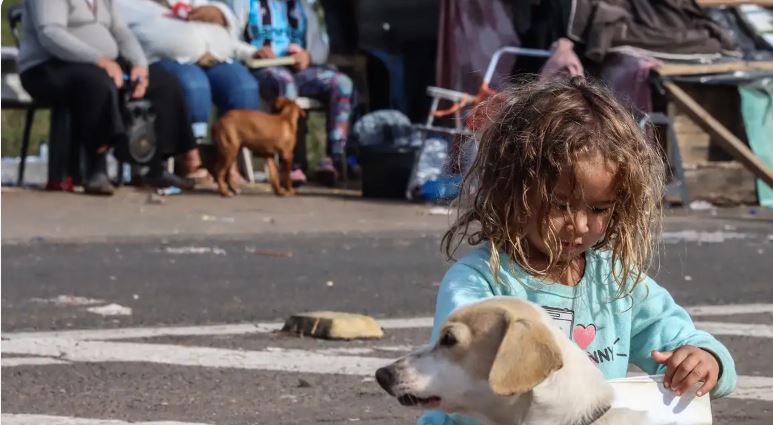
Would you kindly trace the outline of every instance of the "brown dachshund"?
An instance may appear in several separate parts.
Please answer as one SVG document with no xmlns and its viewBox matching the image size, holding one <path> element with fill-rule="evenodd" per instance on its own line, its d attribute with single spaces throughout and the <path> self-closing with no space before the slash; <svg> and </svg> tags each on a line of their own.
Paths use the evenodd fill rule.
<svg viewBox="0 0 773 425">
<path fill-rule="evenodd" d="M 297 125 L 299 117 L 307 115 L 293 100 L 281 97 L 275 101 L 275 106 L 279 113 L 274 115 L 256 111 L 243 109 L 227 111 L 212 127 L 212 139 L 218 150 L 218 159 L 215 166 L 215 177 L 220 195 L 228 197 L 239 192 L 231 180 L 229 170 L 237 158 L 242 146 L 246 146 L 256 155 L 266 158 L 269 170 L 269 179 L 274 192 L 280 196 L 294 195 L 290 177 L 294 149 L 297 138 Z M 275 157 L 278 153 L 282 162 L 282 173 L 280 177 Z"/>
</svg>

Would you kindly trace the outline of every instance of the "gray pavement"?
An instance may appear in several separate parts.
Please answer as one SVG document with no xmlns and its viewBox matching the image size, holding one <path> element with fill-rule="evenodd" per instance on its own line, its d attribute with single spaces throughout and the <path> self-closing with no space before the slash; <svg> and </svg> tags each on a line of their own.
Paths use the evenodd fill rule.
<svg viewBox="0 0 773 425">
<path fill-rule="evenodd" d="M 435 290 L 447 267 L 437 243 L 449 219 L 442 209 L 414 203 L 364 201 L 351 192 L 308 189 L 295 199 L 277 199 L 258 186 L 239 198 L 224 200 L 208 192 L 165 198 L 164 204 L 150 203 L 146 192 L 126 188 L 110 199 L 23 190 L 2 190 L 2 394 L 4 423 L 49 423 L 37 414 L 63 417 L 69 423 L 97 423 L 78 418 L 223 424 L 276 423 L 327 423 L 412 424 L 418 413 L 401 407 L 382 392 L 370 377 L 375 366 L 426 342 L 429 334 L 425 318 L 433 314 Z M 720 338 L 733 351 L 744 385 L 737 397 L 713 401 L 715 423 L 773 424 L 773 317 L 767 305 L 773 305 L 773 215 L 769 211 L 742 209 L 693 212 L 671 211 L 667 217 L 659 267 L 651 273 L 685 306 L 714 306 L 697 312 L 696 321 L 731 325 Z M 299 339 L 270 331 L 292 312 L 327 309 L 370 314 L 384 323 L 399 319 L 420 318 L 408 328 L 387 326 L 383 340 L 339 342 Z M 129 315 L 101 315 L 87 309 L 109 305 L 131 311 Z"/>
</svg>

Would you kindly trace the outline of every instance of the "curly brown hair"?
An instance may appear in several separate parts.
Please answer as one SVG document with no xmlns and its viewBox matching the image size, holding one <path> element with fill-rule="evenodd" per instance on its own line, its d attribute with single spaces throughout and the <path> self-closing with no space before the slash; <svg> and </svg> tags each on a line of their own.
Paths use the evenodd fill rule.
<svg viewBox="0 0 773 425">
<path fill-rule="evenodd" d="M 655 235 L 660 228 L 661 204 L 665 178 L 665 167 L 660 146 L 648 140 L 630 112 L 618 103 L 607 89 L 582 77 L 568 79 L 534 82 L 516 85 L 496 95 L 478 107 L 476 113 L 484 116 L 484 125 L 480 130 L 477 154 L 461 185 L 457 218 L 443 237 L 442 247 L 449 259 L 453 259 L 456 251 L 465 239 L 469 245 L 490 244 L 492 273 L 499 281 L 500 250 L 530 274 L 542 278 L 562 267 L 551 251 L 546 268 L 536 268 L 529 264 L 525 224 L 532 215 L 551 232 L 548 217 L 552 193 L 562 169 L 570 169 L 581 155 L 600 152 L 604 159 L 617 166 L 617 188 L 616 201 L 605 235 L 593 248 L 610 251 L 614 279 L 618 287 L 618 297 L 628 295 L 642 279 L 652 259 Z M 556 240 L 554 232 L 544 240 Z"/>
</svg>

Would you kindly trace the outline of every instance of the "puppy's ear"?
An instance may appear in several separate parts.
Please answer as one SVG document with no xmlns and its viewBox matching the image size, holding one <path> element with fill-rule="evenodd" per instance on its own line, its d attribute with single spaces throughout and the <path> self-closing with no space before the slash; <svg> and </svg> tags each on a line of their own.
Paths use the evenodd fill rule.
<svg viewBox="0 0 773 425">
<path fill-rule="evenodd" d="M 549 376 L 552 372 L 561 368 L 563 363 L 559 347 L 554 340 L 550 331 L 544 324 L 522 319 L 517 319 L 508 314 L 501 319 L 505 321 L 503 329 L 503 336 L 489 374 L 489 384 L 495 394 L 502 396 L 509 396 L 529 391 Z"/>
</svg>

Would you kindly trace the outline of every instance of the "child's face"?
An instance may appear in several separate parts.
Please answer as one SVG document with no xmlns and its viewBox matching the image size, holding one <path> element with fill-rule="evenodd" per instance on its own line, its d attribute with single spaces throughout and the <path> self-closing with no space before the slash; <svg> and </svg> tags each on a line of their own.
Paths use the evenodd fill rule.
<svg viewBox="0 0 773 425">
<path fill-rule="evenodd" d="M 611 218 L 616 199 L 616 183 L 617 165 L 604 159 L 600 153 L 583 156 L 575 162 L 574 167 L 565 167 L 558 179 L 552 196 L 553 200 L 547 211 L 549 224 L 539 223 L 539 218 L 532 214 L 527 223 L 527 239 L 529 243 L 530 257 L 542 256 L 544 260 L 548 256 L 547 225 L 553 228 L 562 252 L 558 262 L 567 262 L 579 257 L 582 253 L 604 238 Z M 542 226 L 545 241 L 538 230 Z M 559 247 L 553 246 L 553 253 L 557 252 Z"/>
</svg>

